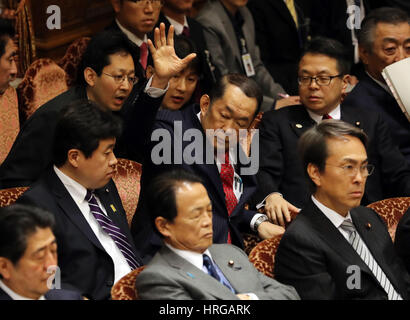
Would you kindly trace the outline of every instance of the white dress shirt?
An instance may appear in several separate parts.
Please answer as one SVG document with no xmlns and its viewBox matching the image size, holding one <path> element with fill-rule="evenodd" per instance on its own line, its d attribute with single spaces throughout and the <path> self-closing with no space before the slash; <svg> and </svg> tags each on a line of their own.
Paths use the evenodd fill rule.
<svg viewBox="0 0 410 320">
<path fill-rule="evenodd" d="M 166 19 L 170 22 L 170 24 L 174 26 L 174 31 L 176 35 L 178 35 L 182 34 L 183 30 L 184 26 L 185 27 L 189 28 L 189 25 L 188 25 L 186 16 L 184 16 L 184 24 L 182 24 L 177 21 L 173 19 L 168 16 L 165 15 Z"/>
<path fill-rule="evenodd" d="M 341 112 L 340 103 L 338 106 L 329 113 L 328 114 L 332 119 L 339 120 L 341 119 Z M 323 116 L 321 115 L 319 115 L 306 108 L 306 110 L 311 118 L 318 124 L 323 120 Z"/>
<path fill-rule="evenodd" d="M 28 298 L 20 295 L 14 292 L 14 291 L 4 284 L 2 280 L 0 280 L 0 288 L 14 300 L 33 300 L 35 299 Z M 46 300 L 43 294 L 38 300 Z"/>
<path fill-rule="evenodd" d="M 102 246 L 112 260 L 114 265 L 114 278 L 116 282 L 132 270 L 131 269 L 122 253 L 114 241 L 102 228 L 91 212 L 88 201 L 85 198 L 87 193 L 87 189 L 77 182 L 63 173 L 63 172 L 54 166 L 54 171 L 64 185 L 81 212 Z M 99 206 L 105 215 L 107 215 L 105 208 L 104 208 L 96 194 L 95 197 Z"/>
</svg>

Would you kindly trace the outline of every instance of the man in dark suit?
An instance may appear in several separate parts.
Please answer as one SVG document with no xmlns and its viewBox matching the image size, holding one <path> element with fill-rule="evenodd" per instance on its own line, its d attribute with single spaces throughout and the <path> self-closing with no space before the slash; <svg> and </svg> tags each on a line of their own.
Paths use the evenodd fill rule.
<svg viewBox="0 0 410 320">
<path fill-rule="evenodd" d="M 365 66 L 366 73 L 358 84 L 346 98 L 343 104 L 370 114 L 377 113 L 381 115 L 385 120 L 389 126 L 394 139 L 399 146 L 400 151 L 405 155 L 408 163 L 410 163 L 410 125 L 408 120 L 401 110 L 398 104 L 387 85 L 381 73 L 384 68 L 391 64 L 406 58 L 410 56 L 410 19 L 406 12 L 396 8 L 381 8 L 374 11 L 367 16 L 363 22 L 359 35 L 359 45 L 360 57 Z"/>
<path fill-rule="evenodd" d="M 180 60 L 175 54 L 173 46 L 166 40 L 164 25 L 156 34 L 157 38 L 156 47 L 152 46 L 154 63 L 156 67 L 156 74 L 147 82 L 141 81 L 142 85 L 133 85 L 143 76 L 137 72 L 138 60 L 135 56 L 133 48 L 125 36 L 119 32 L 105 31 L 98 34 L 90 41 L 84 54 L 78 74 L 77 86 L 61 94 L 41 107 L 29 118 L 21 129 L 8 156 L 0 167 L 0 187 L 5 188 L 19 186 L 27 186 L 40 177 L 43 172 L 51 166 L 51 148 L 54 131 L 59 112 L 66 104 L 79 100 L 88 99 L 95 102 L 105 111 L 119 113 L 124 120 L 124 131 L 116 151 L 119 156 L 142 162 L 141 155 L 141 148 L 146 143 L 155 118 L 156 113 L 159 108 L 170 78 L 185 68 L 194 56 L 189 56 Z"/>
<path fill-rule="evenodd" d="M 175 34 L 178 35 L 182 34 L 191 40 L 195 44 L 202 67 L 202 72 L 200 84 L 200 91 L 198 95 L 199 97 L 203 94 L 209 93 L 219 75 L 215 67 L 212 63 L 212 58 L 207 47 L 203 31 L 203 28 L 199 22 L 187 16 L 188 12 L 192 9 L 193 0 L 184 1 L 176 0 L 164 0 L 164 4 L 160 13 L 157 25 L 163 22 L 167 31 L 170 25 L 174 26 Z"/>
<path fill-rule="evenodd" d="M 113 152 L 116 140 L 120 133 L 121 127 L 119 120 L 109 113 L 103 111 L 90 101 L 71 104 L 64 110 L 56 127 L 53 154 L 54 165 L 18 201 L 43 207 L 54 214 L 56 221 L 55 233 L 59 249 L 58 256 L 62 284 L 77 289 L 84 295 L 92 299 L 109 299 L 111 286 L 122 277 L 142 264 L 136 252 L 119 195 L 112 178 L 117 160 Z"/>
<path fill-rule="evenodd" d="M 115 21 L 106 29 L 109 29 L 123 32 L 138 50 L 139 56 L 139 61 L 143 69 L 145 70 L 147 65 L 149 53 L 148 46 L 148 35 L 153 31 L 158 19 L 159 14 L 162 6 L 162 0 L 137 1 L 127 0 L 110 0 L 115 13 Z"/>
<path fill-rule="evenodd" d="M 149 213 L 145 204 L 147 184 L 158 174 L 176 167 L 181 167 L 200 176 L 203 180 L 212 202 L 213 216 L 213 243 L 231 243 L 243 248 L 242 232 L 257 231 L 262 238 L 266 238 L 283 233 L 284 229 L 268 222 L 266 216 L 243 209 L 256 187 L 255 174 L 258 164 L 258 158 L 247 159 L 237 142 L 241 133 L 247 134 L 247 130 L 258 111 L 262 96 L 257 84 L 251 79 L 239 74 L 230 74 L 223 77 L 210 95 L 202 95 L 200 103 L 200 107 L 193 105 L 179 111 L 159 110 L 151 137 L 151 144 L 147 147 L 141 182 L 141 192 L 137 210 L 132 223 L 132 230 L 137 247 L 141 250 L 145 262 L 149 260 L 162 245 L 161 239 L 156 235 L 149 221 Z"/>
<path fill-rule="evenodd" d="M 13 27 L 9 21 L 4 19 L 0 19 L 0 96 L 3 95 L 9 86 L 10 82 L 14 80 L 17 74 L 17 68 L 15 60 L 15 56 L 17 55 L 17 50 L 15 45 L 13 39 L 15 32 Z"/>
<path fill-rule="evenodd" d="M 375 166 L 370 164 L 366 151 L 367 136 L 361 129 L 340 120 L 326 120 L 305 132 L 299 140 L 299 149 L 305 174 L 308 178 L 313 195 L 307 204 L 288 228 L 282 238 L 275 256 L 275 277 L 278 281 L 295 287 L 302 299 L 363 299 L 400 300 L 409 298 L 410 280 L 402 262 L 395 252 L 392 241 L 385 224 L 379 215 L 371 209 L 359 206 L 364 192 L 367 177 L 372 175 Z"/>
<path fill-rule="evenodd" d="M 408 273 L 410 274 L 410 206 L 409 208 L 400 220 L 398 224 L 396 229 L 394 245 L 398 255 L 400 256 L 403 261 Z"/>
<path fill-rule="evenodd" d="M 57 264 L 57 248 L 56 239 L 52 230 L 55 224 L 55 219 L 51 213 L 34 207 L 14 204 L 0 209 L 0 300 L 83 300 L 79 292 L 61 289 Z"/>
<path fill-rule="evenodd" d="M 369 137 L 369 145 L 368 150 L 369 162 L 375 166 L 375 171 L 369 178 L 362 200 L 363 205 L 389 197 L 410 195 L 410 168 L 391 136 L 389 128 L 378 113 L 364 113 L 360 109 L 345 105 L 340 106 L 342 94 L 346 89 L 349 69 L 349 60 L 342 44 L 334 40 L 325 38 L 314 38 L 310 43 L 299 64 L 299 92 L 303 105 L 286 108 L 276 111 L 265 113 L 260 128 L 260 169 L 257 175 L 259 189 L 253 199 L 258 208 L 264 204 L 267 213 L 275 223 L 282 225 L 290 221 L 291 212 L 295 213 L 308 202 L 310 196 L 296 147 L 300 136 L 309 128 L 327 118 L 340 119 L 349 123 L 363 130 Z"/>
<path fill-rule="evenodd" d="M 260 48 L 261 58 L 265 66 L 276 81 L 280 83 L 287 92 L 292 95 L 298 95 L 297 73 L 299 60 L 309 35 L 310 20 L 304 14 L 297 1 L 292 1 L 290 5 L 294 13 L 294 17 L 284 0 L 253 0 L 248 3 L 248 7 L 252 14 L 255 24 L 256 42 Z"/>
<path fill-rule="evenodd" d="M 213 244 L 212 237 L 212 204 L 207 192 L 200 178 L 194 174 L 181 169 L 161 174 L 150 183 L 147 202 L 151 222 L 163 239 L 163 246 L 144 270 L 136 279 L 136 288 L 141 299 L 228 300 L 248 300 L 265 299 L 286 300 L 299 298 L 293 287 L 283 285 L 257 271 L 243 251 L 234 246 L 226 244 Z"/>
</svg>

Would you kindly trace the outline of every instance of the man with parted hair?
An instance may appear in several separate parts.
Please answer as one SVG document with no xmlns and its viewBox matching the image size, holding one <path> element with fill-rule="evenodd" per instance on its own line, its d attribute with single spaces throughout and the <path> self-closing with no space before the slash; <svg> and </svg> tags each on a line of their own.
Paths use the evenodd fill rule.
<svg viewBox="0 0 410 320">
<path fill-rule="evenodd" d="M 254 211 L 246 210 L 245 205 L 256 188 L 254 173 L 246 173 L 246 169 L 253 165 L 258 166 L 258 157 L 251 158 L 251 163 L 238 145 L 240 129 L 246 132 L 259 110 L 262 97 L 259 87 L 253 80 L 239 74 L 228 74 L 221 78 L 218 84 L 209 95 L 203 95 L 200 100 L 200 105 L 193 104 L 181 110 L 159 110 L 151 137 L 151 143 L 146 147 L 144 167 L 141 180 L 141 192 L 137 210 L 133 218 L 132 229 L 135 241 L 145 261 L 149 261 L 162 244 L 159 238 L 149 226 L 149 212 L 145 205 L 147 184 L 160 173 L 177 167 L 196 173 L 204 180 L 204 185 L 212 202 L 213 218 L 213 243 L 231 243 L 243 249 L 242 233 L 255 231 L 264 239 L 283 233 L 284 229 L 269 222 L 267 217 Z M 229 143 L 232 138 L 236 139 L 235 143 Z M 161 135 L 165 136 L 161 142 Z"/>
<path fill-rule="evenodd" d="M 112 114 L 104 111 L 90 101 L 79 101 L 65 107 L 58 117 L 53 145 L 53 166 L 19 198 L 19 202 L 33 204 L 45 208 L 54 214 L 56 221 L 55 234 L 59 248 L 58 255 L 62 286 L 68 288 L 74 288 L 90 299 L 100 300 L 109 298 L 112 285 L 132 270 L 143 264 L 133 243 L 123 206 L 116 187 L 112 179 L 117 161 L 113 152 L 117 138 L 121 133 L 121 122 Z"/>
<path fill-rule="evenodd" d="M 283 285 L 257 271 L 249 261 L 246 254 L 237 247 L 227 244 L 213 244 L 212 215 L 212 204 L 201 178 L 192 173 L 181 169 L 176 169 L 157 176 L 150 184 L 147 195 L 147 202 L 150 220 L 156 231 L 163 239 L 164 245 L 138 277 L 136 281 L 136 288 L 140 299 L 195 300 L 243 300 L 268 299 L 281 300 L 300 299 L 293 287 Z"/>
<path fill-rule="evenodd" d="M 331 118 L 345 121 L 363 130 L 369 137 L 369 145 L 368 152 L 369 162 L 375 165 L 374 173 L 370 176 L 360 203 L 364 205 L 390 197 L 410 196 L 410 167 L 391 135 L 389 128 L 382 116 L 376 113 L 363 112 L 362 108 L 341 104 L 342 96 L 347 87 L 350 67 L 349 59 L 345 49 L 342 44 L 335 40 L 319 37 L 311 40 L 300 60 L 298 70 L 299 93 L 303 106 L 295 106 L 265 113 L 260 126 L 260 169 L 257 175 L 258 189 L 253 199 L 253 203 L 259 208 L 264 206 L 266 214 L 276 223 L 284 225 L 291 220 L 291 214 L 297 213 L 309 200 L 310 195 L 308 186 L 303 176 L 303 168 L 300 162 L 296 146 L 301 135 L 310 128 L 326 119 Z"/>
<path fill-rule="evenodd" d="M 15 204 L 7 207 L 0 208 L 0 300 L 81 300 L 82 298 L 78 292 L 59 288 L 51 289 L 53 283 L 52 278 L 56 277 L 56 285 L 59 285 L 59 275 L 57 267 L 57 242 L 53 232 L 55 220 L 51 213 L 36 207 Z"/>
<path fill-rule="evenodd" d="M 274 277 L 281 282 L 295 287 L 302 299 L 344 299 L 400 300 L 409 298 L 410 280 L 402 262 L 395 252 L 392 241 L 385 224 L 380 216 L 372 209 L 360 206 L 361 199 L 364 194 L 367 177 L 372 175 L 375 168 L 369 161 L 366 150 L 367 136 L 362 130 L 340 120 L 326 120 L 304 132 L 300 139 L 298 149 L 303 165 L 303 169 L 313 193 L 309 201 L 284 233 L 275 256 Z"/>
<path fill-rule="evenodd" d="M 397 8 L 390 8 L 384 7 L 372 11 L 363 21 L 358 36 L 360 57 L 365 67 L 366 73 L 359 83 L 345 99 L 343 105 L 355 108 L 369 114 L 378 113 L 384 118 L 390 129 L 393 138 L 406 158 L 408 163 L 410 163 L 410 127 L 409 122 L 399 106 L 384 79 L 381 72 L 386 67 L 394 63 L 404 59 L 410 57 L 410 16 L 404 11 Z"/>
</svg>

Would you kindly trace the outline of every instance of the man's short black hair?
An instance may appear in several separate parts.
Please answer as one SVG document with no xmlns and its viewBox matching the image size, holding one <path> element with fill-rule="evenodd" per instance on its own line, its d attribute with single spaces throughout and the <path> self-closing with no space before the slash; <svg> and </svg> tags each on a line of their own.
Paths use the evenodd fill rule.
<svg viewBox="0 0 410 320">
<path fill-rule="evenodd" d="M 396 25 L 402 23 L 406 23 L 410 24 L 410 16 L 403 10 L 398 8 L 392 7 L 382 7 L 371 11 L 363 20 L 361 24 L 361 28 L 358 33 L 358 41 L 360 46 L 364 47 L 367 51 L 371 53 L 373 51 L 373 47 L 375 34 L 375 29 L 379 23 L 383 23 Z"/>
<path fill-rule="evenodd" d="M 93 37 L 88 44 L 86 50 L 83 55 L 77 74 L 77 84 L 79 85 L 86 86 L 87 84 L 84 78 L 84 70 L 88 67 L 94 70 L 98 76 L 101 76 L 103 68 L 111 63 L 110 60 L 110 55 L 117 54 L 117 53 L 130 54 L 133 60 L 135 69 L 135 74 L 138 79 L 144 79 L 142 67 L 139 62 L 139 48 L 131 42 L 124 33 L 114 30 L 104 30 Z"/>
<path fill-rule="evenodd" d="M 87 159 L 91 157 L 92 153 L 97 149 L 101 140 L 112 138 L 117 138 L 120 136 L 122 127 L 121 120 L 110 112 L 105 112 L 93 102 L 85 100 L 79 100 L 68 105 L 63 109 L 56 127 L 53 146 L 53 157 L 54 163 L 57 167 L 61 167 L 67 160 L 67 154 L 70 149 L 78 149 L 82 151 Z"/>
<path fill-rule="evenodd" d="M 9 39 L 13 39 L 15 35 L 15 31 L 11 23 L 8 19 L 0 19 L 0 59 L 5 53 L 5 48 Z"/>
<path fill-rule="evenodd" d="M 160 216 L 171 222 L 173 222 L 177 215 L 176 192 L 177 188 L 181 186 L 183 182 L 194 183 L 198 183 L 203 184 L 203 180 L 195 174 L 186 170 L 178 168 L 162 173 L 153 179 L 147 187 L 146 198 L 146 206 L 151 218 L 151 222 L 155 231 L 160 234 L 156 228 L 155 223 L 155 219 Z"/>
<path fill-rule="evenodd" d="M 302 55 L 300 60 L 302 60 L 304 56 L 308 54 L 317 55 L 324 55 L 334 59 L 337 61 L 337 65 L 338 71 L 341 75 L 345 75 L 350 73 L 351 64 L 349 54 L 347 50 L 339 41 L 332 39 L 324 37 L 315 37 L 307 44 Z"/>
<path fill-rule="evenodd" d="M 253 79 L 249 78 L 244 75 L 236 73 L 231 73 L 225 75 L 221 77 L 211 91 L 209 97 L 210 95 L 211 106 L 214 101 L 219 99 L 223 97 L 225 93 L 228 84 L 234 85 L 240 89 L 247 97 L 252 98 L 256 98 L 257 102 L 257 107 L 255 112 L 254 117 L 259 113 L 263 97 L 262 91 L 258 85 Z"/>
<path fill-rule="evenodd" d="M 15 265 L 24 254 L 26 250 L 28 237 L 35 233 L 38 228 L 42 229 L 49 228 L 53 230 L 55 224 L 55 220 L 53 214 L 45 210 L 32 206 L 20 204 L 14 204 L 7 207 L 0 208 L 0 256 L 8 259 Z"/>
</svg>

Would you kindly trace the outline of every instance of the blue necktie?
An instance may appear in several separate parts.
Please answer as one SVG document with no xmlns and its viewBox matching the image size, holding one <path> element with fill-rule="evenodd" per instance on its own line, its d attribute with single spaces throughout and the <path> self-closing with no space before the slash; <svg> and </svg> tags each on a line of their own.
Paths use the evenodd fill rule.
<svg viewBox="0 0 410 320">
<path fill-rule="evenodd" d="M 222 275 L 222 278 L 220 275 L 217 271 L 217 267 L 213 262 L 209 256 L 205 254 L 203 254 L 203 264 L 206 268 L 208 272 L 208 274 L 215 278 L 218 281 L 224 285 L 230 290 L 234 293 L 236 293 L 235 289 L 231 286 L 228 280 Z"/>
<path fill-rule="evenodd" d="M 128 241 L 127 237 L 123 233 L 120 228 L 116 226 L 110 218 L 106 215 L 103 212 L 99 206 L 96 199 L 94 195 L 91 191 L 87 190 L 87 192 L 85 200 L 88 201 L 91 212 L 103 230 L 110 236 L 117 246 L 127 261 L 131 269 L 135 269 L 140 266 L 136 259 L 136 258 L 131 246 Z"/>
</svg>

